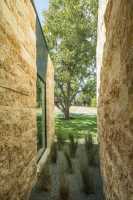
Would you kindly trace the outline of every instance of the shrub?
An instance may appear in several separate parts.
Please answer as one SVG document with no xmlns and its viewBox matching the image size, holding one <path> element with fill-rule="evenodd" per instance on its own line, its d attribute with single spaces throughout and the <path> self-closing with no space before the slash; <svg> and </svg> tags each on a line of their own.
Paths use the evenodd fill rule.
<svg viewBox="0 0 133 200">
<path fill-rule="evenodd" d="M 84 193 L 89 194 L 95 194 L 95 187 L 93 173 L 91 173 L 91 169 L 90 171 L 84 164 L 81 164 L 80 169 L 81 176 L 82 178 L 83 188 L 82 188 Z"/>
<path fill-rule="evenodd" d="M 71 134 L 69 134 L 69 143 L 70 141 L 69 146 L 70 154 L 72 158 L 75 158 L 78 145 L 78 139 L 75 140 L 74 136 Z"/>
<path fill-rule="evenodd" d="M 61 150 L 64 144 L 64 138 L 60 135 L 62 134 L 57 134 L 57 139 L 58 145 L 58 149 Z"/>
<path fill-rule="evenodd" d="M 58 154 L 57 149 L 57 145 L 54 141 L 51 147 L 51 154 L 50 158 L 51 156 L 51 161 L 52 163 L 56 163 L 57 161 Z"/>
<path fill-rule="evenodd" d="M 65 174 L 62 174 L 60 177 L 60 181 L 59 196 L 59 200 L 68 200 L 69 198 L 69 183 Z"/>
<path fill-rule="evenodd" d="M 100 163 L 99 152 L 99 145 L 93 145 L 93 156 L 90 163 L 91 163 L 91 165 L 96 167 L 100 167 Z"/>
<path fill-rule="evenodd" d="M 67 162 L 68 170 L 68 171 L 71 175 L 73 172 L 72 162 L 70 157 L 67 151 L 65 151 L 64 154 Z"/>
<path fill-rule="evenodd" d="M 86 135 L 85 138 L 85 146 L 87 153 L 91 150 L 92 150 L 93 146 L 93 139 L 92 135 L 88 134 L 90 135 Z"/>
<path fill-rule="evenodd" d="M 98 147 L 97 149 L 96 145 L 93 144 L 93 140 L 92 135 L 89 135 L 85 137 L 85 146 L 88 160 L 88 164 L 91 166 L 98 166 L 99 161 L 98 154 L 99 156 L 98 151 Z"/>
</svg>

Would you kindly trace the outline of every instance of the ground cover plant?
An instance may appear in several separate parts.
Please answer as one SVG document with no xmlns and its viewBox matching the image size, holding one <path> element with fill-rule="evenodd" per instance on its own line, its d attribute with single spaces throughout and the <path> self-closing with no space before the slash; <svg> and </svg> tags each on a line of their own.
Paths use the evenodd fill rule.
<svg viewBox="0 0 133 200">
<path fill-rule="evenodd" d="M 63 119 L 62 115 L 58 115 L 56 118 L 56 135 L 54 144 L 52 145 L 51 154 L 50 159 L 51 157 L 51 162 L 49 162 L 52 179 L 51 191 L 48 191 L 49 187 L 49 183 L 47 188 L 43 188 L 45 183 L 45 179 L 47 179 L 47 173 L 44 179 L 40 179 L 40 185 L 44 192 L 39 193 L 42 198 L 41 200 L 45 199 L 48 200 L 71 200 L 69 199 L 76 200 L 88 200 L 88 198 L 91 200 L 97 199 L 98 200 L 103 200 L 103 195 L 102 182 L 100 173 L 99 158 L 98 154 L 99 152 L 99 146 L 96 141 L 97 135 L 96 120 L 96 116 L 84 115 L 72 114 L 69 121 Z M 34 190 L 32 196 L 31 200 L 38 200 L 38 191 Z"/>
<path fill-rule="evenodd" d="M 68 152 L 66 151 L 64 151 L 64 155 L 67 163 L 67 170 L 71 175 L 73 173 L 73 169 L 72 162 L 71 158 Z"/>
<path fill-rule="evenodd" d="M 95 194 L 95 187 L 94 180 L 94 176 L 92 172 L 88 166 L 83 164 L 84 163 L 80 163 L 80 170 L 82 181 L 83 186 L 82 187 L 83 192 L 87 194 Z"/>
<path fill-rule="evenodd" d="M 100 163 L 99 158 L 99 144 L 96 143 L 95 145 L 93 137 L 92 135 L 86 135 L 85 138 L 85 145 L 86 153 L 88 161 L 88 165 L 93 166 L 94 166 L 94 167 L 99 165 L 100 164 L 99 161 Z"/>
<path fill-rule="evenodd" d="M 48 192 L 52 191 L 51 190 L 52 182 L 50 170 L 50 163 L 49 158 L 43 167 L 40 173 L 38 173 L 37 180 L 37 186 L 38 190 Z"/>
<path fill-rule="evenodd" d="M 62 150 L 62 149 L 64 145 L 64 141 L 65 143 L 64 139 L 61 134 L 57 134 L 57 138 L 58 150 Z"/>
<path fill-rule="evenodd" d="M 78 139 L 74 137 L 74 135 L 73 134 L 69 134 L 69 148 L 70 154 L 72 158 L 75 158 L 78 145 Z"/>
</svg>

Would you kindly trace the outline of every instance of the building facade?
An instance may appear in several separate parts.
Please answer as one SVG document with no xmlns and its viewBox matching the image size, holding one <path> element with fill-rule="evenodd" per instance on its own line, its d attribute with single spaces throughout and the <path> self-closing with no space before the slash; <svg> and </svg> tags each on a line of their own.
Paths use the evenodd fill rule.
<svg viewBox="0 0 133 200">
<path fill-rule="evenodd" d="M 0 3 L 0 181 L 0 200 L 24 200 L 28 199 L 31 190 L 36 180 L 37 169 L 40 170 L 42 165 L 47 156 L 54 133 L 54 70 L 48 51 L 47 45 L 32 1 L 28 0 L 15 1 L 9 0 L 1 0 Z"/>
<path fill-rule="evenodd" d="M 127 0 L 119 0 L 115 1 L 111 0 L 99 0 L 99 7 L 98 42 L 97 53 L 98 99 L 98 126 L 100 138 L 100 145 L 101 167 L 106 198 L 108 200 L 133 200 L 133 1 Z"/>
</svg>

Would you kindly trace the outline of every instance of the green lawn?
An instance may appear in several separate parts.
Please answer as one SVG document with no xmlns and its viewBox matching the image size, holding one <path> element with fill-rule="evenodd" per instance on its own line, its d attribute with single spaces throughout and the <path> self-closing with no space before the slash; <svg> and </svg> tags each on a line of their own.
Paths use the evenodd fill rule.
<svg viewBox="0 0 133 200">
<path fill-rule="evenodd" d="M 85 136 L 87 134 L 93 134 L 91 135 L 96 136 L 97 134 L 97 123 L 96 116 L 92 116 L 80 114 L 72 114 L 70 120 L 64 120 L 62 115 L 57 115 L 56 118 L 56 133 L 57 135 L 61 135 L 64 139 L 67 139 L 69 135 L 69 134 L 73 134 L 76 137 L 81 138 Z"/>
</svg>

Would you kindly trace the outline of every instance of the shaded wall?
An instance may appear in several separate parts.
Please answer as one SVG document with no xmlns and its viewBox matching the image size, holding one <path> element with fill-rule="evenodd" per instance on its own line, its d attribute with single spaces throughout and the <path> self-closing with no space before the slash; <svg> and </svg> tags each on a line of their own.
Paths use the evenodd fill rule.
<svg viewBox="0 0 133 200">
<path fill-rule="evenodd" d="M 35 28 L 36 18 L 34 10 L 29 0 L 14 1 L 10 0 L 1 0 L 0 3 L 0 200 L 25 200 L 27 199 L 36 175 L 36 116 L 35 114 L 36 98 L 36 45 Z"/>
<path fill-rule="evenodd" d="M 103 51 L 100 56 L 100 48 L 99 49 L 97 59 L 100 59 L 102 62 L 97 61 L 98 65 L 98 75 L 100 78 L 100 86 L 98 102 L 98 122 L 100 138 L 101 147 L 100 151 L 101 157 L 101 165 L 104 183 L 104 187 L 106 195 L 107 200 L 133 200 L 133 1 L 127 0 L 119 0 L 115 1 L 111 0 L 103 1 L 106 7 L 106 11 L 103 10 L 103 13 L 100 18 L 99 28 L 104 37 L 105 35 L 105 43 L 101 47 Z M 101 29 L 101 27 L 105 22 L 105 29 Z M 98 46 L 100 47 L 100 39 L 98 40 Z"/>
</svg>

